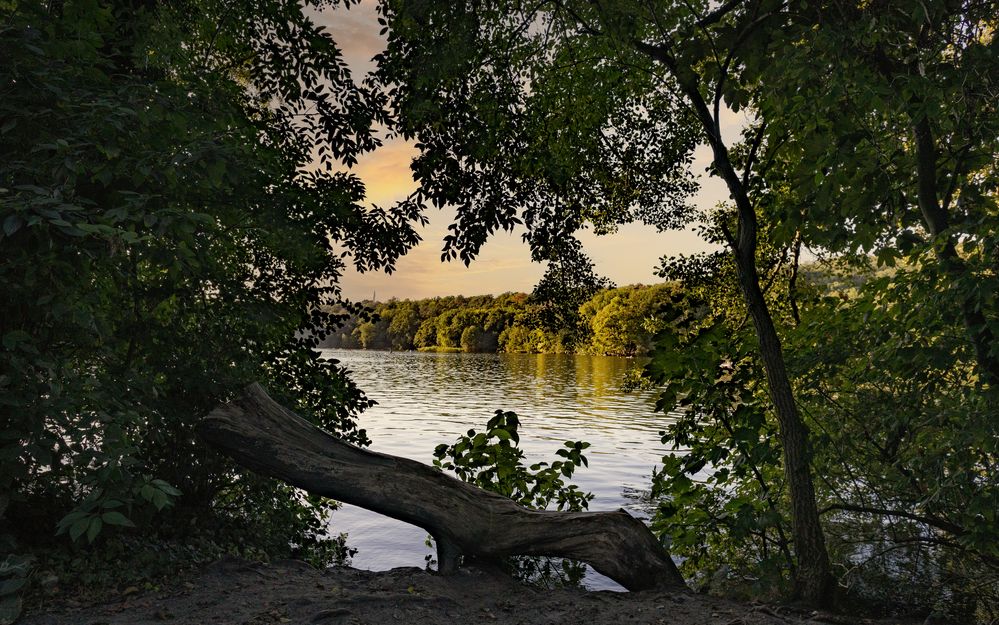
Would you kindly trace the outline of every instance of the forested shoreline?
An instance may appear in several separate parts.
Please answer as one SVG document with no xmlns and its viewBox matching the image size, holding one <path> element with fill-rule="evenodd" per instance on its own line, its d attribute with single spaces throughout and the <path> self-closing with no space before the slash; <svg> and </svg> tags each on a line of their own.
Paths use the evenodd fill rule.
<svg viewBox="0 0 999 625">
<path fill-rule="evenodd" d="M 351 316 L 319 343 L 321 348 L 526 353 L 579 353 L 621 356 L 645 355 L 651 349 L 653 336 L 662 327 L 658 312 L 680 294 L 675 284 L 664 283 L 650 286 L 640 285 L 601 289 L 570 313 L 574 323 L 555 328 L 545 323 L 542 310 L 548 305 L 525 293 L 507 293 L 496 295 L 435 297 L 416 300 L 390 300 L 386 302 L 362 302 L 366 312 Z"/>
</svg>

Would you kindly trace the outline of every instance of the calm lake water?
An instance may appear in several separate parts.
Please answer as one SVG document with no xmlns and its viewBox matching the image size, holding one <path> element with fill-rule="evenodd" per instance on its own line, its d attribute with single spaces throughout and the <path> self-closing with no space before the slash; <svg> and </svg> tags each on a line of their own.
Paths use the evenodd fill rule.
<svg viewBox="0 0 999 625">
<path fill-rule="evenodd" d="M 665 450 L 658 434 L 668 417 L 653 413 L 654 393 L 643 391 L 624 392 L 621 386 L 628 372 L 641 366 L 639 361 L 622 358 L 574 355 L 466 354 L 324 350 L 324 355 L 340 360 L 349 368 L 356 383 L 378 404 L 361 415 L 360 425 L 366 429 L 374 450 L 432 463 L 434 446 L 450 442 L 470 428 L 481 431 L 496 409 L 515 411 L 521 419 L 521 445 L 530 461 L 556 459 L 555 452 L 565 440 L 585 440 L 593 445 L 585 452 L 590 465 L 577 470 L 573 482 L 596 496 L 590 503 L 590 510 L 625 509 L 638 518 L 648 518 L 649 509 L 640 496 L 649 489 L 651 469 L 658 464 Z M 332 517 L 331 531 L 348 533 L 348 545 L 358 550 L 351 563 L 357 569 L 384 570 L 401 566 L 424 566 L 428 549 L 425 530 L 347 504 Z M 592 589 L 620 589 L 615 583 L 590 570 L 583 583 Z"/>
</svg>

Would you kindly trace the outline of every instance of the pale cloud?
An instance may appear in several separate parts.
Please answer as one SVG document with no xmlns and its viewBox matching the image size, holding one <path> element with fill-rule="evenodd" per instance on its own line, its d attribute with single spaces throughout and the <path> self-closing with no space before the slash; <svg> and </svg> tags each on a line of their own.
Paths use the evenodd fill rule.
<svg viewBox="0 0 999 625">
<path fill-rule="evenodd" d="M 652 227 L 639 223 L 622 225 L 617 232 L 609 235 L 597 236 L 587 232 L 579 236 L 586 251 L 593 261 L 597 272 L 609 278 L 618 285 L 642 283 L 648 284 L 662 281 L 655 273 L 663 257 L 708 251 L 715 248 L 703 240 L 691 229 L 659 233 Z"/>
<path fill-rule="evenodd" d="M 317 11 L 309 8 L 308 13 L 317 24 L 325 26 L 337 42 L 346 61 L 356 76 L 362 76 L 374 68 L 372 58 L 385 48 L 386 40 L 379 33 L 380 28 L 377 22 L 377 0 L 364 0 L 351 8 L 338 7 L 333 10 Z"/>
</svg>

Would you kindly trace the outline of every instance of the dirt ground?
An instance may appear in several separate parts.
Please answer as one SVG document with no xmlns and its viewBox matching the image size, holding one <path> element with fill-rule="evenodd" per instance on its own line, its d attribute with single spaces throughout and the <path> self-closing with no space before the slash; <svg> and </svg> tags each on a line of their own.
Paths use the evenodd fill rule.
<svg viewBox="0 0 999 625">
<path fill-rule="evenodd" d="M 502 574 L 470 568 L 448 579 L 416 568 L 401 568 L 380 573 L 346 568 L 314 569 L 302 562 L 288 561 L 266 564 L 228 558 L 207 567 L 199 576 L 153 593 L 127 589 L 120 600 L 95 606 L 52 606 L 35 610 L 20 621 L 24 625 L 135 625 L 192 624 L 258 625 L 283 623 L 329 625 L 435 624 L 565 625 L 736 625 L 861 624 L 867 621 L 783 607 L 740 604 L 695 594 L 666 594 L 654 591 L 623 593 L 561 589 L 549 591 L 533 590 Z"/>
</svg>

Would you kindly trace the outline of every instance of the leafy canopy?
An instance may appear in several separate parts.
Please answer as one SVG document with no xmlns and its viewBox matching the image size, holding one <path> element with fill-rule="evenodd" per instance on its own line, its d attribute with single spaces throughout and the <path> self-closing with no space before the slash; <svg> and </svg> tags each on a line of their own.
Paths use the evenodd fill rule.
<svg viewBox="0 0 999 625">
<path fill-rule="evenodd" d="M 199 518 L 219 529 L 218 544 L 276 554 L 299 551 L 329 558 L 325 524 L 332 502 L 295 496 L 288 488 L 243 473 L 205 448 L 192 429 L 199 417 L 251 380 L 264 380 L 288 406 L 358 445 L 368 441 L 354 419 L 370 403 L 336 362 L 321 358 L 312 348 L 343 316 L 327 312 L 342 299 L 336 283 L 348 261 L 363 270 L 386 269 L 419 239 L 412 225 L 421 218 L 406 207 L 364 208 L 364 185 L 345 168 L 380 144 L 375 127 L 385 119 L 385 96 L 354 81 L 335 41 L 308 18 L 301 3 L 279 0 L 245 4 L 198 0 L 156 4 L 109 0 L 69 0 L 56 3 L 0 2 L 0 277 L 6 296 L 0 304 L 0 397 L 3 439 L 0 443 L 0 490 L 11 495 L 6 518 L 22 540 L 46 545 L 57 526 L 71 538 L 98 541 L 112 529 L 183 537 Z"/>
</svg>

